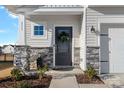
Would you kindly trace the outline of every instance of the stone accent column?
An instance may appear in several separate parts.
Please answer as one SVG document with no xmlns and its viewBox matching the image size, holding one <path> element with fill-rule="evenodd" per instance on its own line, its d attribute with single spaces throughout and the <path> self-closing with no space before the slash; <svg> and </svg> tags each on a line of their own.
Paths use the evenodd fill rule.
<svg viewBox="0 0 124 93">
<path fill-rule="evenodd" d="M 35 70 L 37 70 L 37 60 L 40 56 L 42 58 L 43 62 L 43 64 L 48 64 L 49 67 L 52 67 L 53 65 L 53 49 L 52 47 L 46 48 L 36 48 L 28 46 L 16 46 L 14 50 L 14 65 L 16 68 L 20 68 L 24 71 Z"/>
<path fill-rule="evenodd" d="M 29 46 L 16 46 L 14 49 L 14 66 L 18 68 L 21 68 L 23 70 L 29 70 L 29 63 L 28 65 L 29 61 L 28 62 L 29 55 L 29 51 L 28 50 Z"/>
<path fill-rule="evenodd" d="M 86 57 L 87 61 L 87 67 L 89 65 L 93 66 L 98 73 L 99 73 L 100 68 L 99 65 L 100 67 L 99 62 L 99 47 L 87 47 L 87 53 Z"/>
</svg>

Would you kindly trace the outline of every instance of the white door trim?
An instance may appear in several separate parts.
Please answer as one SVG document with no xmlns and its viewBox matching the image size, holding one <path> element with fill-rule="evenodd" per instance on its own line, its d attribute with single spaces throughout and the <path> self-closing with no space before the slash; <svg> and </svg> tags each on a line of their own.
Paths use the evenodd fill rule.
<svg viewBox="0 0 124 93">
<path fill-rule="evenodd" d="M 55 62 L 55 52 L 56 54 L 55 47 L 55 27 L 72 27 L 72 68 L 74 65 L 74 25 L 69 24 L 71 25 L 67 25 L 59 24 L 61 25 L 57 24 L 54 24 L 53 38 L 53 67 L 56 67 Z"/>
<path fill-rule="evenodd" d="M 98 25 L 98 30 L 100 34 L 100 28 L 101 28 L 100 25 L 102 23 L 124 23 L 124 16 L 99 16 L 97 21 Z M 98 37 L 98 46 L 100 46 L 100 35 Z M 99 73 L 101 73 L 101 62 L 99 62 L 100 66 L 100 69 Z M 99 52 L 99 59 L 101 59 L 101 56 Z M 109 72 L 110 72 L 110 71 L 109 70 Z"/>
</svg>

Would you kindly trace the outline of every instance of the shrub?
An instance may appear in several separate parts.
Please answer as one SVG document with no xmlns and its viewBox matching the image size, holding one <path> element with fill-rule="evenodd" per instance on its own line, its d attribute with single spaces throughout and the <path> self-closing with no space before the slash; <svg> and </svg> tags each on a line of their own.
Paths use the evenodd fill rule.
<svg viewBox="0 0 124 93">
<path fill-rule="evenodd" d="M 43 67 L 38 69 L 39 79 L 41 80 L 44 76 L 45 72 L 48 71 L 48 66 L 46 65 Z"/>
<path fill-rule="evenodd" d="M 15 69 L 11 70 L 11 75 L 14 80 L 20 80 L 22 77 L 22 73 L 20 69 Z"/>
<path fill-rule="evenodd" d="M 47 64 L 45 64 L 44 67 L 44 68 L 47 72 L 49 69 Z"/>
<path fill-rule="evenodd" d="M 20 88 L 31 88 L 31 84 L 27 82 L 23 81 L 24 82 L 16 83 L 17 84 L 13 87 Z"/>
<path fill-rule="evenodd" d="M 97 74 L 94 68 L 90 65 L 86 68 L 88 69 L 85 71 L 86 76 L 87 75 L 90 80 L 94 78 L 93 77 L 97 75 Z"/>
</svg>

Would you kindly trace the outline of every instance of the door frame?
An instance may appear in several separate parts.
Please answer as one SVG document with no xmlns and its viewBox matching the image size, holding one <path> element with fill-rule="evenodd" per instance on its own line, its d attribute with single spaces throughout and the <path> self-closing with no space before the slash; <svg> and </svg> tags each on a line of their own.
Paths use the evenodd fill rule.
<svg viewBox="0 0 124 93">
<path fill-rule="evenodd" d="M 105 15 L 103 16 L 99 16 L 97 22 L 98 30 L 100 34 L 101 32 L 100 33 L 101 25 L 100 27 L 101 23 L 124 23 L 124 16 L 122 15 L 117 15 L 119 16 L 115 15 L 106 15 L 108 16 Z M 100 37 L 102 36 L 98 35 L 98 45 L 100 48 L 100 40 L 101 42 Z M 99 74 L 101 74 L 101 63 L 99 60 L 99 64 L 100 68 L 99 66 L 100 71 L 99 69 Z M 100 50 L 99 51 L 99 59 L 101 59 Z M 109 69 L 110 69 L 110 65 L 109 65 Z M 110 62 L 108 63 L 110 64 Z M 110 74 L 110 70 L 109 71 Z"/>
<path fill-rule="evenodd" d="M 59 25 L 58 24 L 56 25 L 54 24 L 53 37 L 53 67 L 56 67 L 55 62 L 57 61 L 55 60 L 56 58 L 55 59 L 56 55 L 55 57 L 56 53 L 55 49 L 56 51 L 55 46 L 56 43 L 55 42 L 55 28 L 58 27 L 72 27 L 72 54 L 71 52 L 72 65 L 70 67 L 73 67 L 74 65 L 74 46 L 73 48 L 74 44 L 74 25 L 61 25 L 63 24 Z M 62 65 L 61 67 L 63 67 Z M 65 65 L 64 67 L 66 67 Z M 68 67 L 70 66 L 66 66 Z"/>
</svg>

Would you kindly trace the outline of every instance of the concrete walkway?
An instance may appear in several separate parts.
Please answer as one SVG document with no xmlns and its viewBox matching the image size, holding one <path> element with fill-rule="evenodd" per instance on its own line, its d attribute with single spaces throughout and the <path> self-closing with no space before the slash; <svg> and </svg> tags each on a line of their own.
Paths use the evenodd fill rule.
<svg viewBox="0 0 124 93">
<path fill-rule="evenodd" d="M 47 73 L 47 74 L 52 75 L 53 78 L 52 79 L 50 86 L 50 88 L 78 88 L 79 86 L 76 80 L 75 74 L 79 74 L 78 73 L 80 74 L 84 72 L 80 69 L 65 69 L 63 70 L 51 70 L 48 72 Z"/>
<path fill-rule="evenodd" d="M 82 88 L 109 88 L 109 86 L 105 84 L 79 84 L 79 87 Z"/>
<path fill-rule="evenodd" d="M 79 87 L 77 82 L 75 76 L 68 76 L 64 75 L 66 76 L 58 75 L 60 76 L 53 77 L 52 82 L 51 80 L 50 88 L 78 88 Z"/>
<path fill-rule="evenodd" d="M 70 70 L 63 70 L 65 71 L 59 70 L 51 70 L 45 74 L 53 75 L 51 76 L 53 77 L 49 88 L 108 88 L 108 86 L 104 84 L 78 84 L 75 76 L 77 74 L 81 74 L 84 72 L 80 69 L 74 69 Z"/>
</svg>

